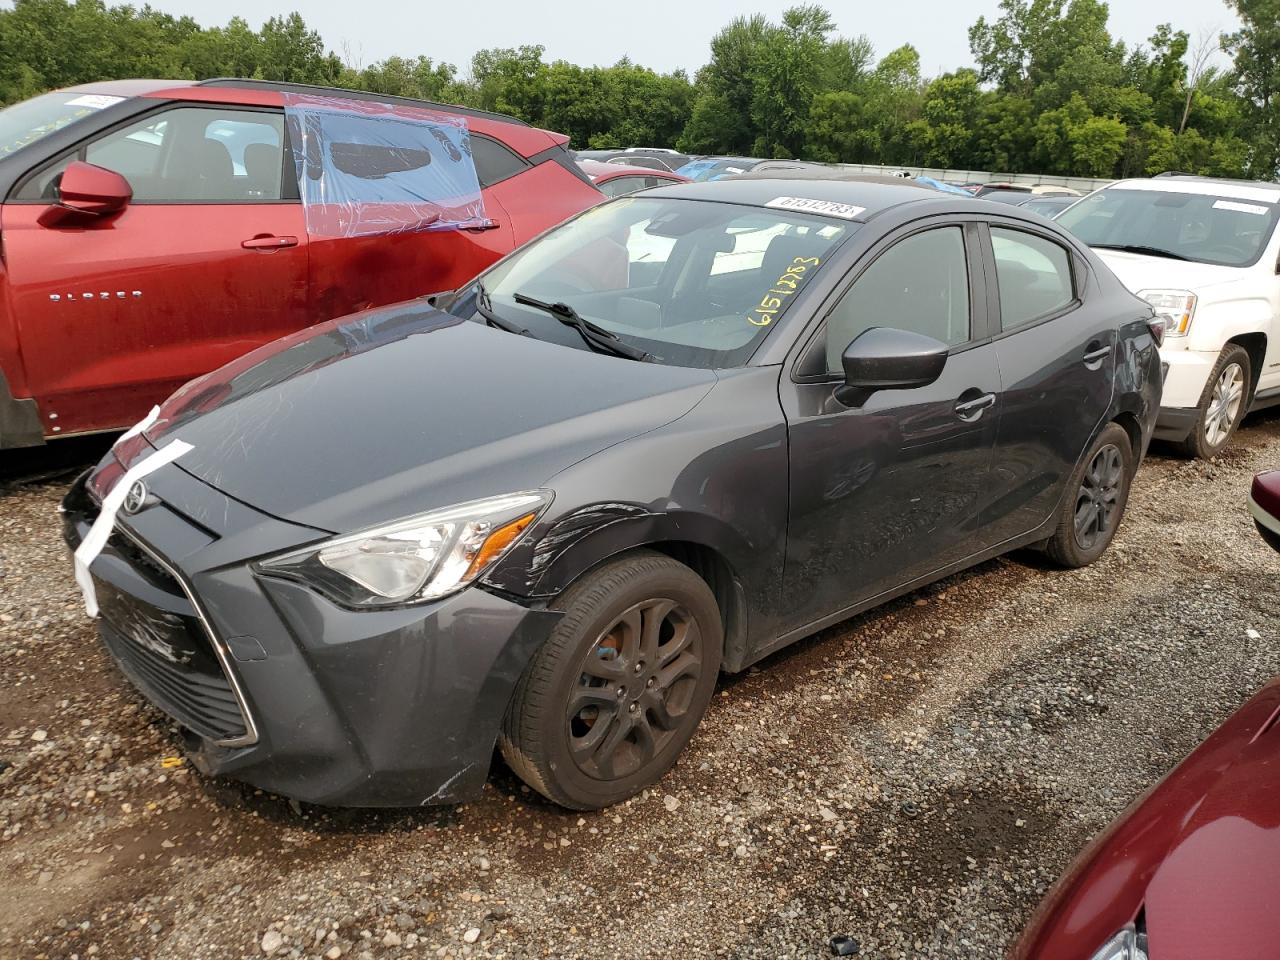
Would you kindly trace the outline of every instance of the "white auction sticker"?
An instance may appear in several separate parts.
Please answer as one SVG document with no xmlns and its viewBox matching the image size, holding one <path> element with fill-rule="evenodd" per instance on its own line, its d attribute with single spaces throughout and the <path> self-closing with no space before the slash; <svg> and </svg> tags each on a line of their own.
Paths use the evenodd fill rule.
<svg viewBox="0 0 1280 960">
<path fill-rule="evenodd" d="M 67 102 L 66 106 L 82 106 L 97 110 L 103 109 L 123 101 L 124 97 L 105 95 L 82 95 Z"/>
<path fill-rule="evenodd" d="M 1245 203 L 1227 200 L 1216 200 L 1213 204 L 1213 208 L 1228 210 L 1256 215 L 1266 215 L 1270 212 L 1270 208 L 1265 206 Z"/>
<path fill-rule="evenodd" d="M 99 614 L 96 593 L 89 568 L 106 544 L 114 525 L 115 518 L 129 491 L 136 482 L 191 450 L 193 446 L 180 440 L 173 440 L 165 446 L 139 461 L 124 473 L 103 500 L 100 512 L 83 540 L 74 553 L 74 576 L 81 589 L 87 613 L 92 618 Z"/>
<path fill-rule="evenodd" d="M 833 216 L 852 220 L 857 218 L 866 212 L 866 208 L 848 203 L 817 199 L 794 197 L 778 197 L 767 202 L 766 207 Z"/>
</svg>

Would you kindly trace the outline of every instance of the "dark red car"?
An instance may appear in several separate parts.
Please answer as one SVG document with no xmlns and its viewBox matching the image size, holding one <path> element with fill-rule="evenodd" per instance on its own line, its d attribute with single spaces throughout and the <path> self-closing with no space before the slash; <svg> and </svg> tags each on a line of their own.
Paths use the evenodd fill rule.
<svg viewBox="0 0 1280 960">
<path fill-rule="evenodd" d="M 1249 500 L 1249 508 L 1259 533 L 1268 544 L 1280 552 L 1280 470 L 1258 474 L 1253 480 Z"/>
<path fill-rule="evenodd" d="M 334 316 L 457 287 L 513 248 L 602 198 L 566 150 L 567 138 L 506 117 L 455 107 L 346 91 L 225 78 L 201 82 L 144 80 L 104 82 L 41 95 L 0 112 L 0 448 L 40 444 L 44 438 L 123 428 L 182 384 L 272 339 Z"/>
<path fill-rule="evenodd" d="M 1280 955 L 1280 911 L 1276 907 L 1276 891 L 1280 884 L 1280 680 L 1268 684 L 1155 787 L 1147 792 L 1085 850 L 1047 897 L 1011 955 L 1014 960 L 1273 960 Z"/>
<path fill-rule="evenodd" d="M 622 196 L 655 186 L 669 186 L 679 183 L 691 182 L 688 177 L 669 171 L 602 162 L 591 159 L 577 159 L 578 166 L 591 180 L 594 186 L 609 198 Z"/>
</svg>

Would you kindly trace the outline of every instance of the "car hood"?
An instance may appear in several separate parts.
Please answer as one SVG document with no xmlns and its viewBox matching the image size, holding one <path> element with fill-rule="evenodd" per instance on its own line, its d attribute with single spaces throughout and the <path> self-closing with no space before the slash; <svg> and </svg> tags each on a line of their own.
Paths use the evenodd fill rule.
<svg viewBox="0 0 1280 960">
<path fill-rule="evenodd" d="M 1152 957 L 1161 960 L 1200 960 L 1210 957 L 1271 957 L 1280 941 L 1280 911 L 1275 910 L 1275 891 L 1280 885 L 1280 732 L 1273 714 L 1268 728 L 1244 747 L 1206 788 L 1190 809 L 1146 890 L 1146 916 Z"/>
<path fill-rule="evenodd" d="M 167 401 L 145 436 L 154 445 L 174 436 L 192 445 L 176 465 L 233 498 L 279 518 L 336 533 L 346 533 L 441 506 L 539 486 L 566 467 L 604 448 L 678 419 L 708 393 L 717 378 L 710 371 L 631 361 L 502 332 L 436 310 L 422 301 L 412 301 L 327 323 L 268 345 L 183 387 Z"/>
<path fill-rule="evenodd" d="M 1239 268 L 1177 260 L 1164 257 L 1141 255 L 1124 251 L 1092 248 L 1130 291 L 1135 293 L 1151 289 L 1174 289 L 1198 292 L 1208 287 L 1238 280 L 1246 272 Z"/>
<path fill-rule="evenodd" d="M 1011 956 L 1015 960 L 1080 960 L 1091 956 L 1111 936 L 1144 909 L 1152 960 L 1205 960 L 1210 957 L 1270 957 L 1280 937 L 1280 913 L 1271 905 L 1280 874 L 1280 680 L 1268 684 L 1161 781 L 1152 787 L 1096 838 L 1063 875 L 1039 908 Z"/>
</svg>

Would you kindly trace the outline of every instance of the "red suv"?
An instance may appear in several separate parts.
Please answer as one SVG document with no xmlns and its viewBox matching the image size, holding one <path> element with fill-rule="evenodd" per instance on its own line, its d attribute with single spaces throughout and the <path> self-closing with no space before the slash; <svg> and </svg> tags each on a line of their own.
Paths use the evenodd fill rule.
<svg viewBox="0 0 1280 960">
<path fill-rule="evenodd" d="M 132 423 L 179 385 L 285 333 L 346 313 L 457 287 L 504 254 L 556 223 L 603 199 L 566 151 L 567 138 L 501 115 L 365 93 L 238 79 L 197 82 L 140 80 L 105 82 L 44 94 L 0 112 L 0 448 L 36 445 L 51 437 L 119 429 Z M 306 133 L 288 104 L 321 99 L 374 113 L 427 114 L 452 127 L 416 153 L 389 142 L 370 164 L 364 143 L 333 142 L 325 158 L 374 187 L 412 175 L 436 154 L 438 169 L 465 160 L 479 217 L 443 230 L 422 219 L 420 228 L 353 230 L 340 200 L 308 165 Z M 323 230 L 309 217 L 308 190 L 324 198 Z M 370 204 L 377 217 L 386 217 L 386 205 Z"/>
</svg>

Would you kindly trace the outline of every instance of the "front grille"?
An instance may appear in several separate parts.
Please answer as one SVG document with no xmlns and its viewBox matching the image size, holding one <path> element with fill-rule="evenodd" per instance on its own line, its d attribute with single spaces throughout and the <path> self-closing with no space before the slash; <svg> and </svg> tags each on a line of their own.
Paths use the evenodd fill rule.
<svg viewBox="0 0 1280 960">
<path fill-rule="evenodd" d="M 175 662 L 163 651 L 127 638 L 104 618 L 101 633 L 109 649 L 128 678 L 158 707 L 181 724 L 202 736 L 217 740 L 231 739 L 245 734 L 245 727 L 235 695 L 224 675 L 190 670 Z"/>
<path fill-rule="evenodd" d="M 246 737 L 249 728 L 236 691 L 213 640 L 186 590 L 169 569 L 117 526 L 91 568 L 100 615 L 99 624 L 102 637 L 120 668 L 144 695 L 183 726 L 204 737 L 222 742 Z M 68 543 L 74 549 L 99 512 L 81 477 L 63 502 L 64 526 Z"/>
</svg>

